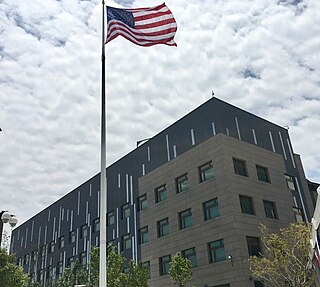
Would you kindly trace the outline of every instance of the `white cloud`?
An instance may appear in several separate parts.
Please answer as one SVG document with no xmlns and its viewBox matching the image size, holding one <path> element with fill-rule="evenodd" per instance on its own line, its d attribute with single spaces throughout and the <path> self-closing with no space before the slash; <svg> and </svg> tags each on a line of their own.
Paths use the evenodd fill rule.
<svg viewBox="0 0 320 287">
<path fill-rule="evenodd" d="M 281 125 L 288 125 L 295 153 L 301 154 L 307 176 L 310 180 L 320 181 L 319 114 L 320 61 L 318 55 L 320 40 L 318 29 L 320 22 L 317 12 L 320 8 L 320 1 L 257 1 L 235 0 L 212 1 L 208 0 L 167 0 L 167 4 L 174 14 L 178 23 L 178 31 L 176 36 L 177 48 L 163 46 L 141 48 L 123 39 L 118 38 L 107 45 L 108 137 L 108 163 L 113 162 L 135 148 L 137 140 L 152 136 L 211 97 L 212 89 L 217 97 Z M 50 0 L 18 3 L 12 0 L 3 0 L 0 4 L 0 125 L 3 130 L 0 134 L 0 191 L 3 207 L 17 214 L 22 222 L 98 172 L 100 165 L 100 97 L 101 1 L 58 1 Z M 155 6 L 154 0 L 120 1 L 107 3 L 113 5 L 131 7 Z"/>
</svg>

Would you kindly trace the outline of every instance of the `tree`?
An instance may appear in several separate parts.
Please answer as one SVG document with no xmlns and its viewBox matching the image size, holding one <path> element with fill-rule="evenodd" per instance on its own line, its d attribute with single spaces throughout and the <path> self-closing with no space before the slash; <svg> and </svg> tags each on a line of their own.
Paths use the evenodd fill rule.
<svg viewBox="0 0 320 287">
<path fill-rule="evenodd" d="M 250 269 L 254 277 L 269 283 L 273 286 L 281 287 L 285 286 L 292 287 L 304 287 L 313 286 L 314 282 L 314 276 L 307 269 L 308 256 L 310 249 L 311 226 L 303 223 L 294 223 L 285 228 L 280 229 L 280 233 L 271 233 L 265 225 L 260 225 L 260 228 L 262 235 L 261 239 L 265 248 L 264 254 L 259 257 L 254 256 L 249 258 Z"/>
<path fill-rule="evenodd" d="M 78 260 L 76 260 L 74 266 L 71 268 L 66 268 L 64 271 L 62 276 L 58 279 L 57 284 L 60 287 L 68 287 L 78 285 L 86 285 L 88 282 L 88 277 L 83 267 Z"/>
<path fill-rule="evenodd" d="M 21 267 L 16 265 L 15 255 L 9 255 L 5 249 L 0 249 L 0 282 L 1 286 L 12 287 L 20 287 L 24 286 L 27 282 L 28 281 L 28 277 Z"/>
<path fill-rule="evenodd" d="M 149 271 L 147 267 L 144 267 L 132 260 L 131 259 L 128 265 L 128 271 L 126 275 L 126 284 L 123 286 L 130 287 L 147 287 L 148 285 L 148 273 Z"/>
<path fill-rule="evenodd" d="M 173 255 L 170 265 L 169 272 L 172 283 L 176 286 L 182 287 L 186 286 L 187 283 L 191 281 L 192 277 L 192 271 L 190 270 L 191 266 L 192 265 L 190 260 L 186 258 L 182 257 L 180 252 L 178 252 L 174 257 Z"/>
</svg>

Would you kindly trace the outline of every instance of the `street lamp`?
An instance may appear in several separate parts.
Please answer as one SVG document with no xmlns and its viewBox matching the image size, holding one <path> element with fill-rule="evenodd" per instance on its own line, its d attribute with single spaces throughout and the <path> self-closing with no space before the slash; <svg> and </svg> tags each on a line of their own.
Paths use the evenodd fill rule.
<svg viewBox="0 0 320 287">
<path fill-rule="evenodd" d="M 18 221 L 15 215 L 10 213 L 7 211 L 1 211 L 0 214 L 0 248 L 1 246 L 2 237 L 3 229 L 3 224 L 8 223 L 9 223 L 12 228 L 15 227 Z"/>
</svg>

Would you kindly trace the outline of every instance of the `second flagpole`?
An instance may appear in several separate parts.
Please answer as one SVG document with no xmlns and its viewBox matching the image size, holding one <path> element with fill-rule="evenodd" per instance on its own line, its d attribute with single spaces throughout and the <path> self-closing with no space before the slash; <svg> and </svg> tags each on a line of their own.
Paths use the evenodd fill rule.
<svg viewBox="0 0 320 287">
<path fill-rule="evenodd" d="M 106 224 L 107 202 L 107 188 L 106 165 L 106 143 L 107 139 L 106 132 L 106 71 L 105 41 L 105 13 L 107 9 L 104 0 L 102 0 L 102 53 L 101 57 L 102 65 L 102 73 L 101 96 L 101 162 L 100 185 L 100 252 L 99 275 L 99 287 L 107 287 L 107 228 Z"/>
</svg>

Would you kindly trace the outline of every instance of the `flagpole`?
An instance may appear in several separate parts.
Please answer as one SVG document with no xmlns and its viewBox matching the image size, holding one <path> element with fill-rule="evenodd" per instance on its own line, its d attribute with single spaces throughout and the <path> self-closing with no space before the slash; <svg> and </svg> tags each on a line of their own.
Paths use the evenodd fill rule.
<svg viewBox="0 0 320 287">
<path fill-rule="evenodd" d="M 100 186 L 100 253 L 99 276 L 99 287 L 107 287 L 107 271 L 106 267 L 107 259 L 107 228 L 106 224 L 107 202 L 107 189 L 106 166 L 106 91 L 105 76 L 106 70 L 105 43 L 105 11 L 106 9 L 104 0 L 102 0 L 102 54 L 101 58 L 102 64 L 102 74 L 101 97 L 101 163 Z"/>
</svg>

